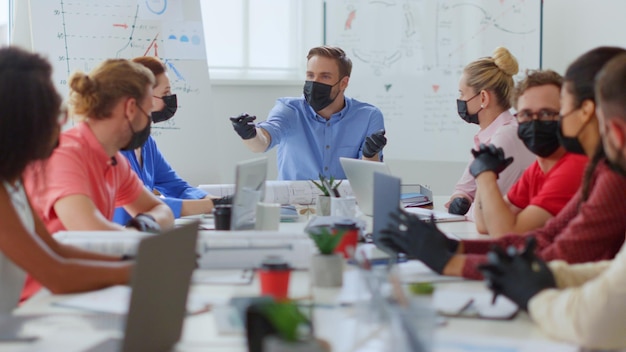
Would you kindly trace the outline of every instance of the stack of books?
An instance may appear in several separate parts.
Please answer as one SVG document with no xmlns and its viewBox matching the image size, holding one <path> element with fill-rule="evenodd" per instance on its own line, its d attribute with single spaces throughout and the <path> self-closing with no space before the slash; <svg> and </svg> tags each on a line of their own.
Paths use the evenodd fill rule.
<svg viewBox="0 0 626 352">
<path fill-rule="evenodd" d="M 428 205 L 432 205 L 432 200 L 429 196 L 419 193 L 402 193 L 401 196 L 401 203 L 403 207 L 418 207 Z"/>
</svg>

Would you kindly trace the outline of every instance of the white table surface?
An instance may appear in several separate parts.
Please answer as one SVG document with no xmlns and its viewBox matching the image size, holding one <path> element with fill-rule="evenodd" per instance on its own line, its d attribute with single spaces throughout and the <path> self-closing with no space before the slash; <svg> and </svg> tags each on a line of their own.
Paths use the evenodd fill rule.
<svg viewBox="0 0 626 352">
<path fill-rule="evenodd" d="M 445 325 L 436 328 L 436 340 L 439 347 L 434 351 L 477 351 L 464 345 L 468 343 L 502 343 L 507 346 L 513 343 L 516 349 L 510 349 L 490 347 L 492 351 L 527 351 L 546 350 L 546 345 L 539 347 L 535 344 L 555 342 L 545 336 L 532 322 L 526 313 L 520 313 L 511 321 L 502 321 L 456 318 L 447 318 Z M 79 351 L 112 334 L 92 330 L 80 322 L 82 318 L 78 315 L 86 312 L 50 305 L 55 301 L 65 298 L 69 295 L 52 295 L 44 289 L 16 310 L 14 314 L 55 314 L 60 313 L 76 315 L 61 325 L 38 326 L 30 330 L 42 334 L 42 338 L 34 343 L 0 343 L 0 351 Z M 361 350 L 376 351 L 382 348 L 375 344 L 369 348 L 355 349 L 355 345 L 365 338 L 368 330 L 363 328 L 364 323 L 356 318 L 354 307 L 340 307 L 330 308 L 326 306 L 314 309 L 314 322 L 317 336 L 330 342 L 335 352 Z M 211 311 L 186 317 L 182 338 L 175 351 L 246 351 L 245 336 L 241 334 L 223 335 L 218 334 L 213 313 Z M 313 297 L 314 301 L 323 305 L 335 302 L 340 289 L 329 289 L 311 288 L 307 271 L 297 271 L 292 273 L 288 295 L 292 298 Z M 192 293 L 217 301 L 224 301 L 234 296 L 249 296 L 258 295 L 260 291 L 258 279 L 256 277 L 250 285 L 210 285 L 194 284 L 191 289 Z M 482 237 L 476 233 L 473 223 L 468 222 L 440 223 L 442 231 L 453 233 L 462 238 L 471 238 Z M 305 222 L 281 223 L 281 231 L 301 231 Z M 454 282 L 467 290 L 483 288 L 484 282 L 476 281 Z M 552 345 L 548 350 L 575 350 L 571 345 Z M 440 209 L 447 197 L 435 197 L 436 209 Z M 205 274 L 224 274 L 217 271 L 204 271 Z M 441 283 L 435 285 L 450 285 L 450 283 Z M 345 270 L 355 270 L 350 266 Z"/>
</svg>

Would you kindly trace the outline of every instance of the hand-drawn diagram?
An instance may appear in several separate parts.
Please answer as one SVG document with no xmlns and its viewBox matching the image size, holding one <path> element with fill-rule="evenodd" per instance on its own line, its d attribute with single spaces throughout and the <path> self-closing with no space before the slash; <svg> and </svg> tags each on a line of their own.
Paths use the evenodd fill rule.
<svg viewBox="0 0 626 352">
<path fill-rule="evenodd" d="M 182 0 L 110 0 L 105 2 L 94 0 L 72 1 L 59 0 L 57 1 L 41 0 L 36 4 L 37 10 L 32 12 L 33 36 L 34 46 L 40 51 L 47 53 L 54 67 L 54 78 L 57 87 L 63 96 L 68 94 L 68 79 L 73 72 L 77 70 L 88 72 L 101 62 L 109 58 L 131 58 L 139 56 L 157 56 L 163 59 L 168 69 L 173 93 L 198 94 L 198 87 L 186 79 L 185 68 L 179 66 L 180 59 L 192 59 L 205 60 L 205 52 L 202 22 L 183 21 L 182 12 Z M 175 118 L 166 122 L 153 126 L 153 135 L 159 135 L 162 129 L 177 129 Z"/>
<path fill-rule="evenodd" d="M 341 1 L 327 1 L 326 19 L 327 43 L 342 47 L 353 61 L 354 66 L 347 95 L 378 106 L 383 112 L 390 142 L 384 151 L 388 157 L 405 159 L 467 161 L 476 129 L 466 124 L 458 117 L 455 100 L 458 96 L 458 81 L 466 64 L 478 58 L 490 55 L 497 46 L 506 46 L 519 61 L 521 73 L 525 68 L 538 68 L 540 61 L 540 0 L 345 0 Z M 465 140 L 468 148 L 457 148 Z M 412 149 L 406 145 L 416 145 Z"/>
</svg>

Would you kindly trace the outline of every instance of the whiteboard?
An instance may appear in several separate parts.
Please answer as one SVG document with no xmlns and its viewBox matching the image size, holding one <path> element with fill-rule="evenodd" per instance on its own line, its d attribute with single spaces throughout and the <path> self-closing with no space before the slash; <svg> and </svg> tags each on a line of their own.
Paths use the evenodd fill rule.
<svg viewBox="0 0 626 352">
<path fill-rule="evenodd" d="M 458 82 L 464 66 L 479 57 L 489 56 L 497 46 L 505 46 L 518 59 L 521 73 L 526 68 L 540 68 L 541 0 L 333 0 L 326 2 L 326 42 L 344 49 L 353 62 L 353 69 L 346 95 L 378 106 L 383 112 L 389 142 L 385 149 L 385 158 L 410 160 L 449 161 L 468 161 L 474 136 L 479 126 L 467 124 L 457 115 Z"/>
<path fill-rule="evenodd" d="M 613 46 L 626 47 L 626 23 L 623 16 L 626 11 L 626 2 L 622 0 L 550 0 L 543 4 L 544 19 L 543 34 L 543 67 L 553 69 L 563 74 L 568 66 L 578 57 L 589 50 L 599 46 Z M 570 19 L 584 19 L 584 23 Z"/>
<path fill-rule="evenodd" d="M 16 39 L 24 41 L 25 35 L 19 31 L 29 31 L 31 43 L 15 43 L 22 45 L 30 45 L 32 49 L 47 56 L 53 66 L 53 79 L 58 90 L 66 98 L 69 90 L 68 83 L 70 75 L 77 70 L 88 72 L 105 60 L 111 58 L 133 58 L 139 56 L 158 56 L 165 62 L 172 87 L 172 92 L 177 94 L 179 107 L 174 118 L 152 126 L 152 134 L 157 140 L 160 149 L 175 169 L 183 169 L 189 174 L 209 175 L 209 163 L 199 163 L 189 156 L 194 150 L 209 150 L 209 120 L 196 112 L 206 111 L 210 94 L 210 85 L 199 0 L 72 0 L 30 0 L 27 8 L 16 8 L 16 16 L 28 17 L 29 28 L 16 28 Z"/>
</svg>

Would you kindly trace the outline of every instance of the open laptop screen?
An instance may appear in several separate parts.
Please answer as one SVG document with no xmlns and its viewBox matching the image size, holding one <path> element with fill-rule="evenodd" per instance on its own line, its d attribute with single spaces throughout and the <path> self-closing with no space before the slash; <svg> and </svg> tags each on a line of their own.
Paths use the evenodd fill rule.
<svg viewBox="0 0 626 352">
<path fill-rule="evenodd" d="M 233 200 L 231 220 L 231 230 L 245 230 L 254 229 L 256 217 L 256 204 L 264 199 L 265 183 L 267 175 L 267 157 L 239 162 L 236 167 L 236 175 L 235 194 Z"/>
<path fill-rule="evenodd" d="M 342 167 L 348 179 L 353 192 L 355 196 L 360 210 L 366 215 L 370 216 L 374 215 L 374 199 L 375 199 L 373 190 L 374 180 L 374 173 L 377 172 L 390 175 L 389 167 L 384 163 L 380 162 L 346 158 L 341 157 L 340 160 Z"/>
</svg>

